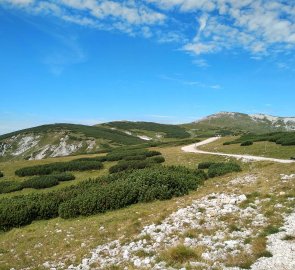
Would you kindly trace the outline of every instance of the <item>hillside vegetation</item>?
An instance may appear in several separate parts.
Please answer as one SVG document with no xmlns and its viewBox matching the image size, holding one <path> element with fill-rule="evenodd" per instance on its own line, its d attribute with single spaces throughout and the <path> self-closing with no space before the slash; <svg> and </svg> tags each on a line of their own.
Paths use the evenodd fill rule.
<svg viewBox="0 0 295 270">
<path fill-rule="evenodd" d="M 86 216 L 115 209 L 121 208 L 134 203 L 152 201 L 156 199 L 164 200 L 177 196 L 187 194 L 189 190 L 194 190 L 206 179 L 206 175 L 201 171 L 192 170 L 182 167 L 163 167 L 161 166 L 117 174 L 83 182 L 83 183 L 53 192 L 0 199 L 0 229 L 5 230 L 10 228 L 28 224 L 34 220 L 41 219 L 47 219 L 59 216 L 66 218 L 72 218 L 82 215 Z"/>
<path fill-rule="evenodd" d="M 240 137 L 234 136 L 230 136 L 228 137 L 220 138 L 212 143 L 205 145 L 199 147 L 200 150 L 211 152 L 218 152 L 227 154 L 248 155 L 253 156 L 257 156 L 269 158 L 282 159 L 289 159 L 295 155 L 295 145 L 284 146 L 280 144 L 276 144 L 275 142 L 265 141 L 257 141 L 253 142 L 248 140 L 247 136 L 243 138 L 245 138 L 245 142 L 240 142 Z"/>
<path fill-rule="evenodd" d="M 241 161 L 231 161 L 224 157 L 211 156 L 182 152 L 180 147 L 173 144 L 147 150 L 135 145 L 114 149 L 106 155 L 89 155 L 49 159 L 41 161 L 21 161 L 0 163 L 0 169 L 5 175 L 0 181 L 13 180 L 13 175 L 16 170 L 37 165 L 64 164 L 71 162 L 92 162 L 103 163 L 103 168 L 98 171 L 74 171 L 70 173 L 77 178 L 73 180 L 63 175 L 58 186 L 46 187 L 38 185 L 58 181 L 52 179 L 53 174 L 43 176 L 15 177 L 17 183 L 28 181 L 31 188 L 0 195 L 0 226 L 3 231 L 0 235 L 0 263 L 7 269 L 15 268 L 42 269 L 46 268 L 79 269 L 87 266 L 99 269 L 103 266 L 107 269 L 138 269 L 140 265 L 149 269 L 156 266 L 160 269 L 165 269 L 164 264 L 168 267 L 193 269 L 190 262 L 203 263 L 206 269 L 210 269 L 217 265 L 219 270 L 227 266 L 248 267 L 260 257 L 271 256 L 267 249 L 267 235 L 278 232 L 282 222 L 282 214 L 289 212 L 294 202 L 293 181 L 280 179 L 290 179 L 294 173 L 294 165 L 273 164 L 269 162 L 245 163 Z M 110 168 L 126 162 L 135 166 L 122 172 L 109 174 Z M 150 168 L 135 168 L 139 162 L 157 159 L 164 162 L 165 166 L 155 162 Z M 234 138 L 221 138 L 219 143 L 223 147 L 234 147 L 245 149 L 239 145 L 224 146 L 223 142 Z M 288 149 L 293 146 L 283 146 L 272 143 L 277 148 Z M 122 257 L 126 249 L 129 253 L 129 257 Z M 248 147 L 254 147 L 258 142 Z"/>
<path fill-rule="evenodd" d="M 88 153 L 97 153 L 106 152 L 115 147 L 130 145 L 135 145 L 144 143 L 145 141 L 135 136 L 130 135 L 120 131 L 100 126 L 98 127 L 81 125 L 67 124 L 55 124 L 53 125 L 45 125 L 33 128 L 18 131 L 0 136 L 0 161 L 25 159 L 34 160 L 43 159 L 47 157 L 53 157 L 73 155 Z"/>
<path fill-rule="evenodd" d="M 242 144 L 242 146 L 252 145 L 251 144 L 251 142 L 259 142 L 263 141 L 274 142 L 283 146 L 286 146 L 295 145 L 295 132 L 274 132 L 276 133 L 259 134 L 261 135 L 253 134 L 246 134 L 235 140 L 223 143 L 225 144 L 223 145 L 238 144 Z"/>
<path fill-rule="evenodd" d="M 164 137 L 167 138 L 186 138 L 190 137 L 190 135 L 184 128 L 177 125 L 159 124 L 160 123 L 148 122 L 139 122 L 119 121 L 113 121 L 115 122 L 110 122 L 103 125 L 118 129 L 123 130 L 129 131 L 138 130 L 150 131 L 158 133 L 165 133 Z"/>
<path fill-rule="evenodd" d="M 192 123 L 184 125 L 185 128 L 192 129 L 199 131 L 214 131 L 214 130 L 222 135 L 227 135 L 243 133 L 248 132 L 257 133 L 261 133 L 285 131 L 290 131 L 295 129 L 295 118 L 291 118 L 275 117 L 267 115 L 250 115 L 242 113 L 226 112 L 222 112 L 220 113 L 214 114 L 204 118 Z"/>
<path fill-rule="evenodd" d="M 0 140 L 1 140 L 22 134 L 28 134 L 32 133 L 34 134 L 45 133 L 49 133 L 55 131 L 70 131 L 77 134 L 81 134 L 87 137 L 97 138 L 103 139 L 117 143 L 125 145 L 137 144 L 144 142 L 138 138 L 116 130 L 111 130 L 107 128 L 100 126 L 91 126 L 72 124 L 53 124 L 51 125 L 44 125 L 36 127 L 26 129 L 6 134 L 0 136 Z"/>
</svg>

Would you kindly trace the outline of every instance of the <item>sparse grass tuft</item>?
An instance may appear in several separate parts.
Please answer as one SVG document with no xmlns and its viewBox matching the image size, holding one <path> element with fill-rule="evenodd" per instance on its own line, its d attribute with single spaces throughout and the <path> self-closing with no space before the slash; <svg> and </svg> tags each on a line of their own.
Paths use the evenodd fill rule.
<svg viewBox="0 0 295 270">
<path fill-rule="evenodd" d="M 258 255 L 261 255 L 258 257 L 272 257 L 273 256 L 272 253 L 266 250 Z"/>
<path fill-rule="evenodd" d="M 162 252 L 160 256 L 160 260 L 168 262 L 168 264 L 173 265 L 179 263 L 184 263 L 190 260 L 200 260 L 201 258 L 202 253 L 202 249 L 193 249 L 189 247 L 183 245 L 179 245 L 170 248 Z"/>
<path fill-rule="evenodd" d="M 261 236 L 265 236 L 263 237 L 273 234 L 278 233 L 280 231 L 278 227 L 272 225 L 268 225 L 270 226 L 267 226 L 261 234 Z"/>
<path fill-rule="evenodd" d="M 283 237 L 282 240 L 289 241 L 294 241 L 295 240 L 295 236 L 287 235 Z"/>
</svg>

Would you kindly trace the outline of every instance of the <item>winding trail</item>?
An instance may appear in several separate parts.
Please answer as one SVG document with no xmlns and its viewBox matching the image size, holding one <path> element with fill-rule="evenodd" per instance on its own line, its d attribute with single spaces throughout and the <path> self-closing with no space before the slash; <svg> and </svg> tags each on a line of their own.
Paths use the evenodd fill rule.
<svg viewBox="0 0 295 270">
<path fill-rule="evenodd" d="M 269 161 L 273 162 L 289 164 L 290 163 L 295 163 L 295 161 L 293 160 L 289 160 L 281 159 L 271 158 L 256 156 L 247 155 L 231 154 L 224 153 L 218 152 L 211 152 L 200 150 L 197 148 L 200 146 L 208 144 L 220 139 L 220 137 L 213 137 L 197 143 L 182 147 L 182 151 L 190 153 L 195 153 L 213 155 L 231 157 L 233 157 L 237 159 L 242 159 L 252 161 Z"/>
</svg>

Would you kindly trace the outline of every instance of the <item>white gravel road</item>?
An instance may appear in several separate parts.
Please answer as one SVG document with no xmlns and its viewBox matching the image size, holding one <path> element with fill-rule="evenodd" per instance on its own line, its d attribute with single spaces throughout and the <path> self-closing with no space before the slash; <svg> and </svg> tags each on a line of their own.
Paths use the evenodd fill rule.
<svg viewBox="0 0 295 270">
<path fill-rule="evenodd" d="M 211 152 L 200 150 L 197 148 L 200 146 L 208 144 L 220 139 L 220 137 L 213 137 L 197 143 L 182 147 L 182 151 L 191 153 L 195 153 L 213 155 L 232 157 L 238 159 L 246 160 L 251 161 L 268 161 L 282 163 L 295 163 L 295 161 L 293 160 L 277 159 L 257 156 L 245 155 L 231 154 L 216 152 Z"/>
</svg>

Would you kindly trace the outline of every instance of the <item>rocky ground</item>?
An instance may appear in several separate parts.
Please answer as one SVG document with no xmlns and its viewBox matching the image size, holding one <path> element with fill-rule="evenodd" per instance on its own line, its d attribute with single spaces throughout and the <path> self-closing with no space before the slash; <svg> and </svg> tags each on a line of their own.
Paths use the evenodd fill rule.
<svg viewBox="0 0 295 270">
<path fill-rule="evenodd" d="M 128 240 L 122 238 L 97 246 L 88 258 L 84 258 L 78 266 L 71 265 L 67 269 L 73 270 L 104 269 L 152 269 L 171 270 L 178 269 L 182 270 L 197 269 L 217 269 L 238 270 L 243 269 L 236 266 L 242 261 L 255 258 L 253 254 L 254 241 L 268 225 L 268 217 L 264 215 L 263 206 L 270 201 L 270 198 L 256 199 L 252 201 L 239 191 L 239 186 L 254 184 L 257 180 L 256 176 L 251 174 L 233 179 L 227 184 L 233 192 L 212 193 L 192 202 L 189 206 L 179 209 L 157 224 L 151 224 L 143 228 L 139 234 Z M 282 270 L 295 270 L 295 213 L 285 216 L 285 224 L 278 232 L 271 234 L 267 237 L 267 248 L 257 261 L 250 266 L 252 270 L 267 270 L 271 269 Z M 46 262 L 42 266 L 53 269 L 65 268 L 62 262 L 57 264 Z M 281 175 L 281 181 L 294 181 L 295 175 Z M 279 210 L 285 206 L 280 203 L 273 206 Z M 294 199 L 289 197 L 289 201 Z"/>
</svg>

